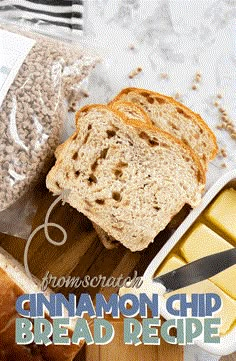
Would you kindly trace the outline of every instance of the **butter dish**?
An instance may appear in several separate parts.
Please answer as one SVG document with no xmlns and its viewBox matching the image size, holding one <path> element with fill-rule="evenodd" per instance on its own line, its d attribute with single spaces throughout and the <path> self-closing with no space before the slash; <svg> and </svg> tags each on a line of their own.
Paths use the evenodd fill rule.
<svg viewBox="0 0 236 361">
<path fill-rule="evenodd" d="M 208 235 L 212 233 L 212 237 L 218 241 L 215 252 L 235 246 L 234 240 L 236 235 L 232 235 L 231 226 L 229 233 L 224 227 L 218 228 L 214 228 L 215 220 L 211 222 L 209 217 L 213 218 L 212 214 L 216 214 L 220 208 L 222 214 L 225 196 L 231 192 L 224 190 L 236 190 L 236 170 L 233 170 L 221 177 L 210 189 L 203 198 L 200 206 L 192 210 L 190 213 L 151 262 L 145 272 L 143 277 L 144 283 L 142 288 L 145 288 L 145 284 L 150 290 L 150 281 L 158 274 L 158 270 L 162 274 L 171 270 L 166 268 L 166 263 L 171 261 L 171 254 L 173 259 L 174 254 L 179 252 L 181 256 L 188 254 L 187 262 L 191 262 L 194 257 L 192 250 L 193 244 L 190 244 L 190 250 L 182 244 L 184 239 L 191 236 L 191 232 L 196 233 Z M 199 288 L 193 287 L 189 293 L 198 293 L 215 292 L 218 288 L 220 296 L 224 296 L 227 301 L 225 304 L 226 308 L 231 304 L 230 310 L 226 310 L 222 318 L 225 319 L 231 312 L 231 328 L 226 332 L 225 324 L 223 328 L 224 331 L 220 338 L 220 343 L 204 343 L 202 335 L 194 340 L 194 344 L 199 346 L 208 352 L 219 356 L 229 354 L 236 351 L 236 301 L 234 297 L 235 292 L 229 284 L 230 280 L 229 273 L 232 268 L 232 274 L 235 274 L 235 266 L 228 269 L 226 276 L 227 280 L 225 288 L 219 277 L 220 273 L 209 280 L 203 282 L 207 283 L 206 291 L 199 283 Z M 160 294 L 160 311 L 163 317 L 167 320 L 174 317 L 167 312 L 165 306 L 165 300 L 168 294 L 164 295 L 163 289 L 156 283 L 156 292 Z M 199 238 L 200 253 L 204 249 L 211 254 L 212 248 L 211 242 L 207 243 L 207 236 L 202 244 Z M 231 201 L 231 207 L 235 207 L 234 198 Z M 209 224 L 214 227 L 212 231 L 208 229 Z M 231 245 L 228 247 L 226 246 L 230 239 Z M 179 293 L 186 291 L 184 287 Z M 225 204 L 225 212 L 227 212 L 227 207 Z M 155 290 L 152 284 L 151 289 Z M 205 255 L 201 254 L 202 258 Z M 212 283 L 212 289 L 210 286 Z"/>
</svg>

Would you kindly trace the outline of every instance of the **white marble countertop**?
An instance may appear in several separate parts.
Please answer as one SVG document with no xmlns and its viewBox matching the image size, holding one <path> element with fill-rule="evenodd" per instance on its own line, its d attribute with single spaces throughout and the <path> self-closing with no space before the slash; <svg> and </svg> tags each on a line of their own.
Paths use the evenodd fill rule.
<svg viewBox="0 0 236 361">
<path fill-rule="evenodd" d="M 236 39 L 234 35 L 236 31 L 236 0 L 230 0 L 137 0 L 90 0 L 86 6 L 85 17 L 85 35 L 84 44 L 96 50 L 103 60 L 91 77 L 88 84 L 84 84 L 89 93 L 89 98 L 84 99 L 82 104 L 104 102 L 109 100 L 124 87 L 132 86 L 150 89 L 167 95 L 174 96 L 179 93 L 181 102 L 200 114 L 217 135 L 219 148 L 226 149 L 227 157 L 219 156 L 209 165 L 207 188 L 212 184 L 223 174 L 229 170 L 235 168 L 236 162 L 236 139 L 232 139 L 228 131 L 216 129 L 222 115 L 214 104 L 216 100 L 225 108 L 231 119 L 235 121 L 236 111 L 235 93 L 236 89 Z M 202 76 L 197 90 L 192 90 L 193 80 L 198 71 Z M 143 70 L 133 79 L 128 78 L 129 73 L 140 66 Z M 67 128 L 67 134 L 72 133 L 73 120 Z M 217 99 L 217 94 L 221 94 L 223 99 Z M 162 78 L 162 74 L 167 74 L 168 78 Z"/>
<path fill-rule="evenodd" d="M 149 89 L 172 96 L 180 93 L 180 101 L 202 116 L 215 133 L 217 137 L 219 148 L 226 151 L 228 157 L 219 156 L 210 164 L 208 174 L 207 189 L 222 175 L 236 166 L 236 139 L 232 139 L 228 131 L 217 129 L 222 115 L 214 104 L 216 100 L 220 107 L 224 108 L 236 127 L 236 103 L 235 99 L 236 87 L 236 36 L 236 0 L 230 0 L 120 0 L 90 0 L 87 5 L 85 16 L 85 36 L 84 43 L 98 52 L 104 61 L 98 66 L 87 84 L 83 84 L 88 91 L 90 97 L 83 100 L 82 104 L 93 103 L 105 103 L 124 87 L 134 86 Z M 196 360 L 213 361 L 219 358 L 207 354 L 193 347 L 185 349 L 185 360 Z M 192 90 L 193 81 L 197 72 L 201 73 L 201 82 L 197 84 L 198 90 Z M 130 72 L 140 66 L 143 70 L 133 79 L 129 79 Z M 67 128 L 67 134 L 72 132 L 73 120 Z M 219 93 L 223 98 L 216 98 Z M 163 74 L 167 74 L 167 78 L 163 78 Z"/>
</svg>

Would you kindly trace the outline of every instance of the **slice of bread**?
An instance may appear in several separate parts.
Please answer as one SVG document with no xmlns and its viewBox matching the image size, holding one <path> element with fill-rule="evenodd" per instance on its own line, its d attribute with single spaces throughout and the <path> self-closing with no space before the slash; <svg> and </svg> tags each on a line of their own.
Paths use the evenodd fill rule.
<svg viewBox="0 0 236 361">
<path fill-rule="evenodd" d="M 118 101 L 113 103 L 112 102 L 111 108 L 117 112 L 117 113 L 120 112 L 122 117 L 124 117 L 124 116 L 129 120 L 134 120 L 151 125 L 152 125 L 152 123 L 149 117 L 145 111 L 140 107 L 134 104 L 135 103 Z M 116 248 L 119 244 L 119 242 L 115 240 L 112 236 L 110 236 L 100 227 L 93 222 L 92 222 L 95 230 L 99 238 L 105 247 L 105 248 L 110 249 Z"/>
<path fill-rule="evenodd" d="M 110 235 L 133 251 L 144 249 L 169 222 L 174 215 L 187 203 L 194 207 L 200 202 L 201 194 L 205 184 L 205 174 L 197 157 L 191 149 L 180 141 L 155 127 L 142 124 L 138 121 L 130 121 L 105 105 L 92 105 L 85 108 L 77 114 L 79 129 L 65 142 L 55 165 L 48 174 L 46 183 L 49 190 L 56 194 L 60 194 L 66 189 L 70 191 L 67 200 L 69 204 L 84 214 Z"/>
<path fill-rule="evenodd" d="M 218 148 L 215 135 L 199 115 L 189 109 L 182 104 L 177 102 L 173 98 L 144 89 L 132 88 L 128 88 L 122 90 L 114 99 L 110 104 L 111 106 L 118 101 L 126 101 L 131 102 L 143 108 L 148 114 L 153 124 L 164 131 L 168 132 L 182 141 L 194 150 L 194 151 L 199 157 L 204 168 L 207 169 L 207 164 L 216 156 Z"/>
<path fill-rule="evenodd" d="M 145 111 L 142 108 L 135 104 L 130 102 L 129 102 L 118 101 L 111 104 L 111 108 L 121 115 L 122 117 L 126 117 L 126 119 L 140 121 L 141 123 L 145 123 L 151 125 L 152 125 L 152 123 L 149 117 Z M 109 249 L 113 249 L 119 245 L 119 242 L 115 240 L 112 236 L 108 235 L 104 230 L 93 222 L 92 223 L 94 228 L 100 240 L 103 244 L 105 248 Z M 55 152 L 57 158 L 60 152 L 60 145 Z M 86 111 L 87 107 L 88 106 L 84 106 L 78 113 L 81 112 Z M 80 118 L 77 114 L 76 126 L 78 126 L 78 121 Z"/>
<path fill-rule="evenodd" d="M 72 361 L 81 348 L 84 343 L 82 340 L 79 345 L 55 345 L 53 344 L 48 346 L 38 345 L 33 342 L 31 344 L 25 345 L 16 344 L 15 337 L 15 327 L 16 319 L 20 317 L 16 310 L 16 301 L 19 296 L 26 294 L 42 293 L 38 279 L 30 279 L 26 274 L 23 266 L 4 250 L 0 246 L 0 304 L 1 308 L 0 313 L 0 360 L 11 360 L 38 361 L 42 360 L 47 361 Z M 72 337 L 73 327 L 67 329 L 69 337 Z M 46 291 L 45 295 L 49 295 L 52 291 Z M 48 315 L 47 317 L 48 320 L 52 321 Z"/>
<path fill-rule="evenodd" d="M 128 118 L 130 120 L 138 120 L 143 123 L 150 124 L 148 125 L 152 124 L 152 122 L 147 113 L 141 107 L 136 104 L 126 101 L 114 101 L 110 103 L 110 105 L 113 109 L 121 113 L 121 116 Z M 118 246 L 120 244 L 113 237 L 108 235 L 104 230 L 93 222 L 92 222 L 95 230 L 99 238 L 103 244 L 107 249 L 112 249 Z M 79 117 L 76 118 L 79 119 Z M 82 110 L 83 112 L 83 107 Z"/>
</svg>

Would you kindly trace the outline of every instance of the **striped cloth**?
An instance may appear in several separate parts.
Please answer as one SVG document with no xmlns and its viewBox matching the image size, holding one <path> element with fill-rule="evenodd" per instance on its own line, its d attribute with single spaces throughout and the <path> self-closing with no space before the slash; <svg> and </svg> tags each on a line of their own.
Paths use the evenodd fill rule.
<svg viewBox="0 0 236 361">
<path fill-rule="evenodd" d="M 45 27 L 51 26 L 56 27 L 57 34 L 60 29 L 67 32 L 71 32 L 82 33 L 83 27 L 83 0 L 14 0 L 0 0 L 0 17 L 2 17 L 16 21 L 25 21 Z"/>
</svg>

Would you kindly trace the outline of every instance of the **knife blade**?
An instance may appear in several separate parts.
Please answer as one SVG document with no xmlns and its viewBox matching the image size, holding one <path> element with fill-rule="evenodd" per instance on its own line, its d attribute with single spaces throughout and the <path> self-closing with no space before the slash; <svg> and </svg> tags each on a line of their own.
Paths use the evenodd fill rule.
<svg viewBox="0 0 236 361">
<path fill-rule="evenodd" d="M 183 266 L 170 272 L 164 274 L 160 276 L 153 278 L 153 282 L 161 283 L 166 289 L 166 293 L 168 293 L 196 283 L 209 278 L 236 264 L 236 248 L 234 248 L 229 250 L 210 255 L 199 259 Z"/>
</svg>

